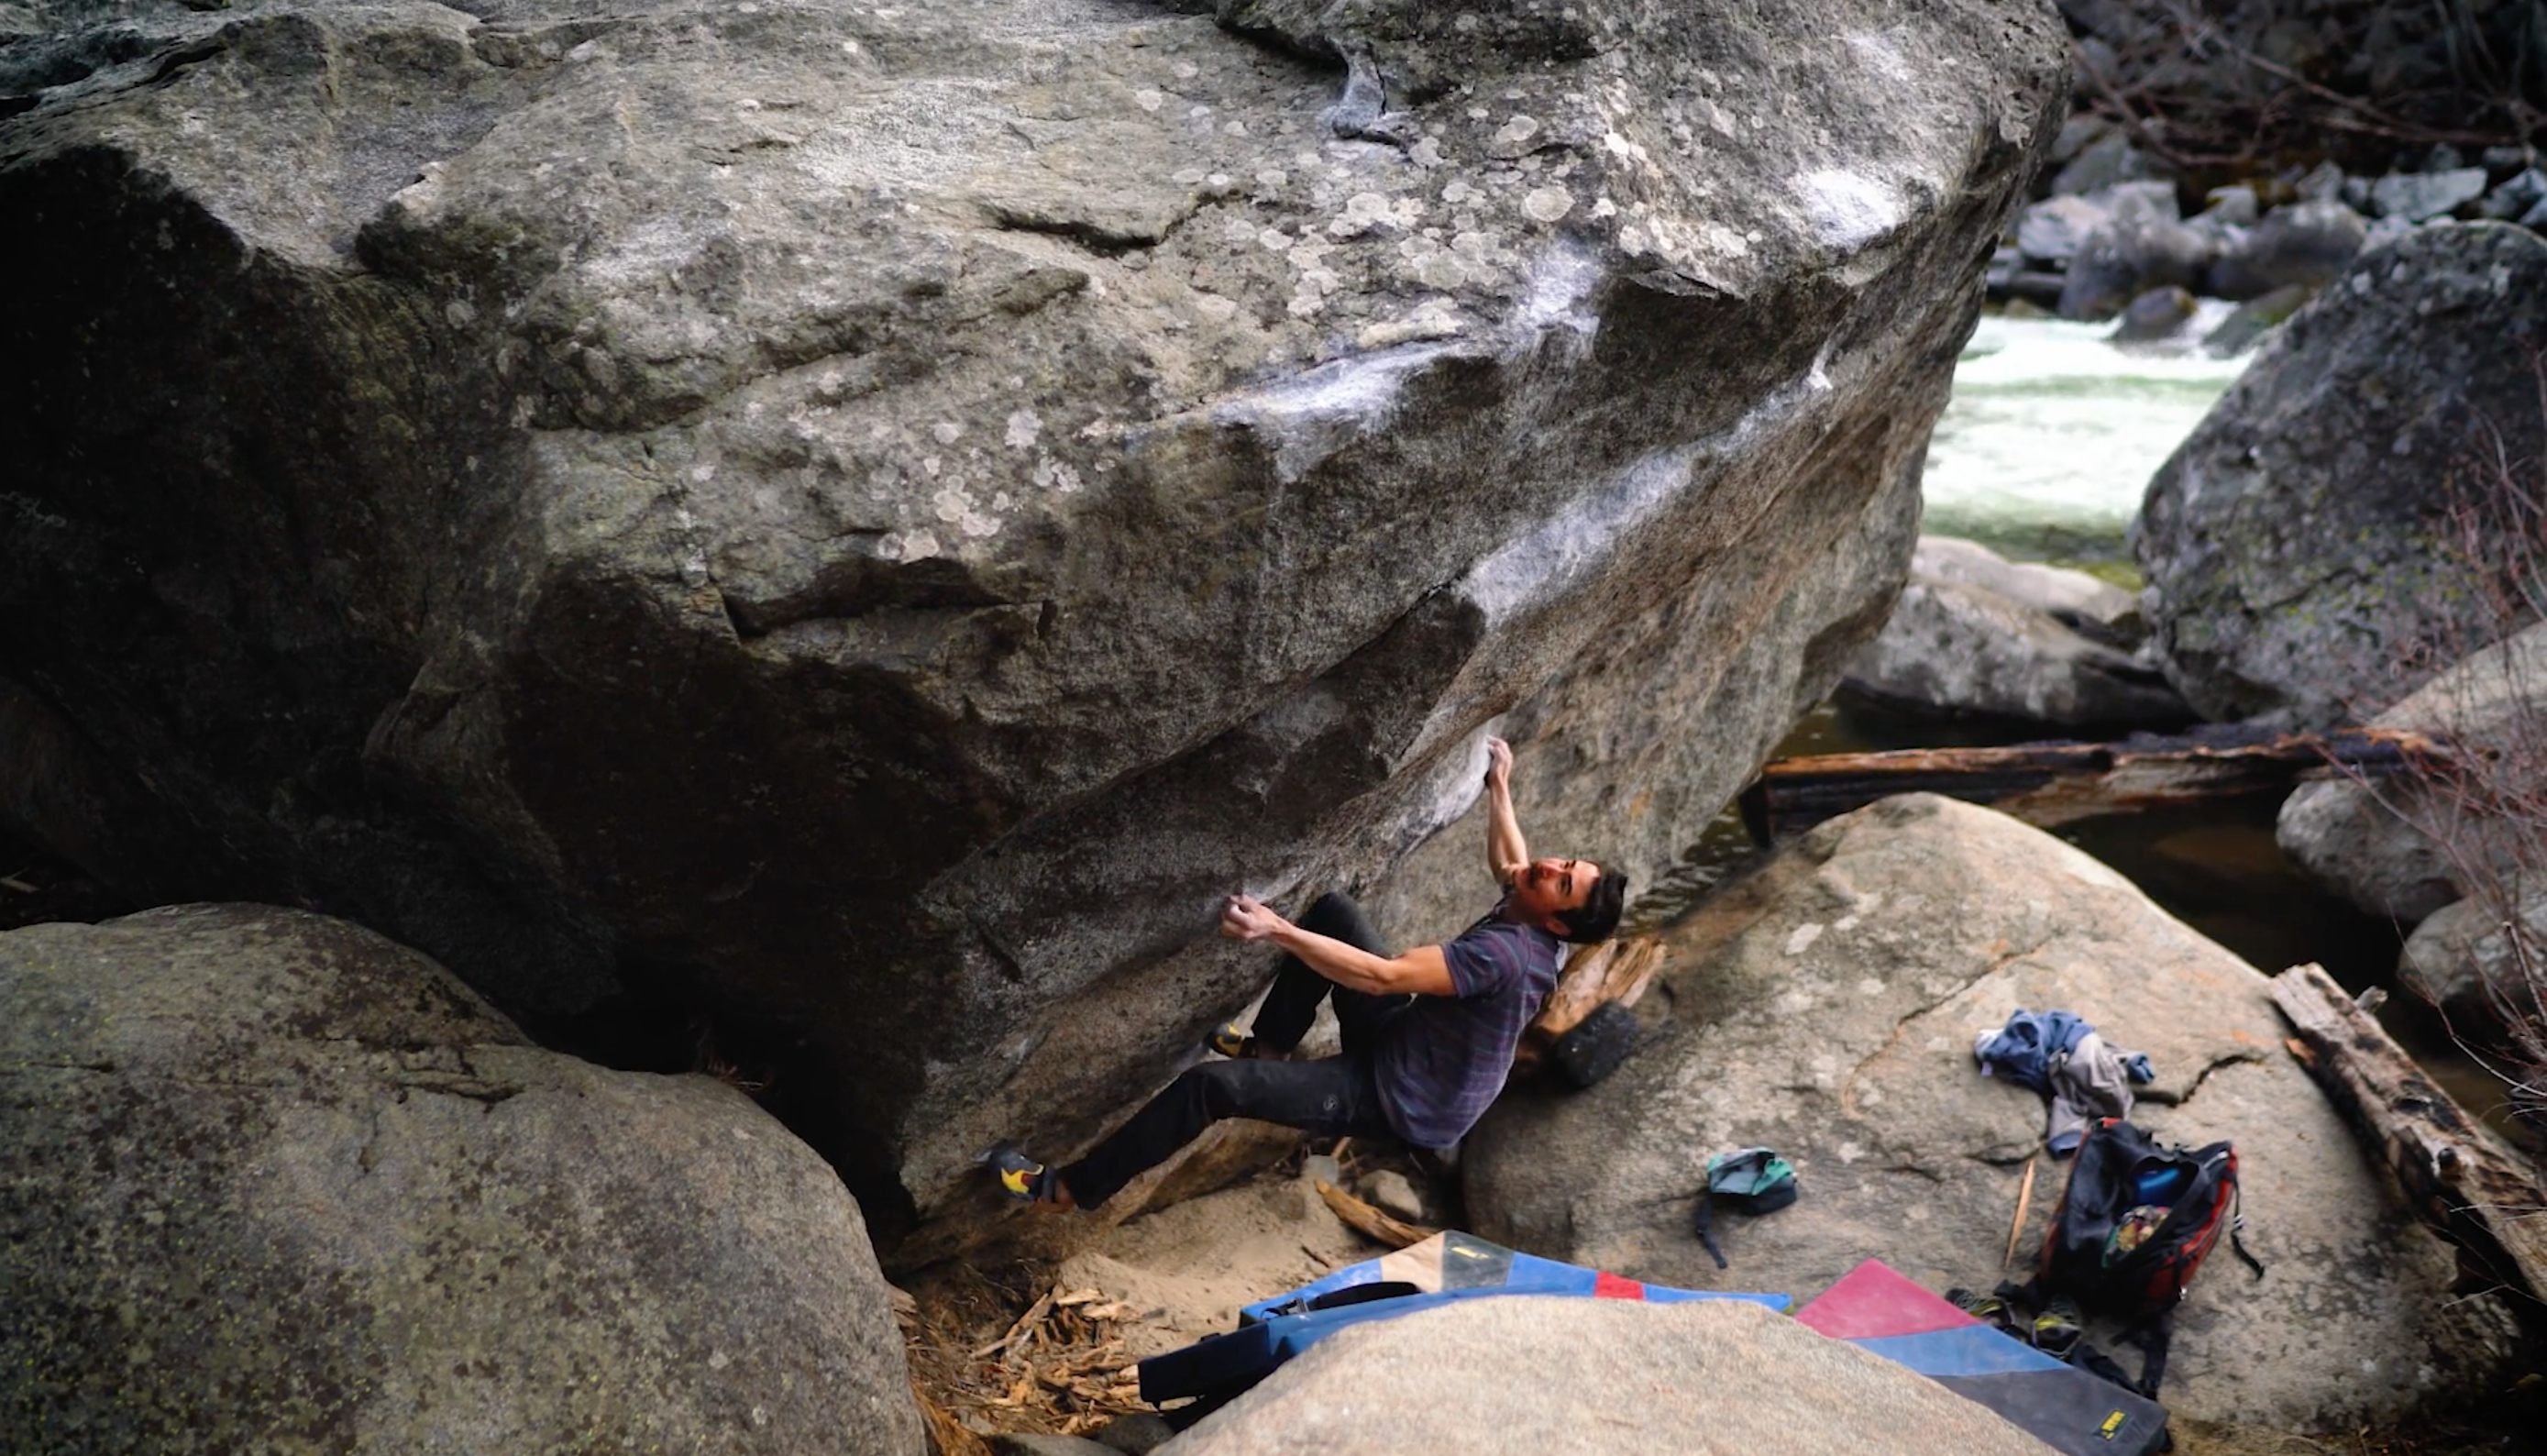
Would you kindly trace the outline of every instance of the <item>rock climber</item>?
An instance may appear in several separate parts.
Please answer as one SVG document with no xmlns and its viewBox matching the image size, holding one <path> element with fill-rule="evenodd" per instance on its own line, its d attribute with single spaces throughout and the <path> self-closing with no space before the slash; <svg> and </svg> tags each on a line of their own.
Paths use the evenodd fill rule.
<svg viewBox="0 0 2547 1456">
<path fill-rule="evenodd" d="M 1455 939 L 1391 956 L 1353 899 L 1330 892 L 1295 923 L 1242 893 L 1224 902 L 1220 930 L 1234 939 L 1272 942 L 1285 953 L 1249 1036 L 1226 1024 L 1208 1042 L 1223 1058 L 1187 1070 L 1117 1131 L 1077 1162 L 1053 1168 L 1007 1145 L 986 1156 L 1005 1192 L 1016 1201 L 1093 1209 L 1222 1118 L 1251 1117 L 1326 1136 L 1393 1135 L 1418 1150 L 1448 1150 L 1465 1135 L 1505 1085 L 1522 1033 L 1556 983 L 1560 941 L 1595 942 L 1613 934 L 1624 905 L 1627 877 L 1584 858 L 1531 858 L 1510 798 L 1511 751 L 1501 738 L 1487 739 L 1487 859 L 1504 893 L 1491 911 Z M 1309 1061 L 1287 1061 L 1325 1000 L 1332 1000 L 1342 1035 L 1341 1055 Z"/>
</svg>

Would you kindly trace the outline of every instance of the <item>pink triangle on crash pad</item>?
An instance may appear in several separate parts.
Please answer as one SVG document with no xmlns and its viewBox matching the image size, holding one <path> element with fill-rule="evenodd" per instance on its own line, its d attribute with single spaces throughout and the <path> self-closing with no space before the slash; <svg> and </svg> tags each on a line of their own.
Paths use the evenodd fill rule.
<svg viewBox="0 0 2547 1456">
<path fill-rule="evenodd" d="M 1870 1257 L 1794 1315 L 1796 1320 L 1827 1337 L 1850 1340 L 1932 1332 L 1978 1324 L 1972 1316 L 1878 1260 Z"/>
</svg>

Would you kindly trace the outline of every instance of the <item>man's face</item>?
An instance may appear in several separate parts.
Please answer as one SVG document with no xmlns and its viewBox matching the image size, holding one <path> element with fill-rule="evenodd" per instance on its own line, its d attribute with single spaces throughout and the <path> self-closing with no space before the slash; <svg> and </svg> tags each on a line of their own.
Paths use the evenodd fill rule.
<svg viewBox="0 0 2547 1456">
<path fill-rule="evenodd" d="M 1597 863 L 1582 859 L 1547 857 L 1532 861 L 1519 876 L 1511 894 L 1514 906 L 1532 923 L 1544 924 L 1551 914 L 1571 911 L 1582 906 L 1602 872 Z"/>
</svg>

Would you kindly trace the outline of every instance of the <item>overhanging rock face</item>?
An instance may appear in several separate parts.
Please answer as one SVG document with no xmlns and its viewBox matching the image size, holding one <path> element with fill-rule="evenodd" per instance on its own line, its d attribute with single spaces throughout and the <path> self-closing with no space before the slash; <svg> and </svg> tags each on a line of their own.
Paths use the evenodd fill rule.
<svg viewBox="0 0 2547 1456">
<path fill-rule="evenodd" d="M 789 1116 L 846 1168 L 880 1225 L 938 1207 L 995 1132 L 1058 1148 L 1148 1087 L 1264 970 L 1209 936 L 1217 897 L 1370 878 L 1470 803 L 1480 728 L 1519 706 L 1548 822 L 1597 822 L 1639 794 L 1631 865 L 1646 870 L 1695 833 L 1795 707 L 1875 627 L 1908 557 L 1918 462 L 1992 245 L 2050 130 L 2065 76 L 2060 28 L 2029 3 L 1475 6 L 1229 7 L 1228 22 L 1106 0 L 830 6 L 274 3 L 64 27 L 0 50 L 0 203 L 15 287 L 0 301 L 0 449 L 7 459 L 4 811 L 142 894 L 295 899 L 353 916 L 425 950 L 534 1023 L 636 989 L 697 1007 L 776 1066 Z M 1659 711 L 1697 701 L 1745 726 L 1719 737 Z"/>
</svg>

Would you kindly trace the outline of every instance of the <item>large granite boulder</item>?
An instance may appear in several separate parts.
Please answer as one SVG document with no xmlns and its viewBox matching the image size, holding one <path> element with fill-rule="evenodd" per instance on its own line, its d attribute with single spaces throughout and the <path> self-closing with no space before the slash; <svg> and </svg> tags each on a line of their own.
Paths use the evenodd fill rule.
<svg viewBox="0 0 2547 1456">
<path fill-rule="evenodd" d="M 607 1071 L 539 1048 L 430 960 L 337 919 L 265 907 L 222 904 L 154 910 L 102 924 L 47 923 L 0 935 L 0 1426 L 21 1453 L 312 1451 L 448 1452 L 652 1450 L 919 1454 L 924 1447 L 900 1338 L 858 1209 L 830 1167 L 740 1092 L 709 1078 Z"/>
<path fill-rule="evenodd" d="M 2503 223 L 2437 224 L 2361 256 L 2341 278 L 2291 318 L 2152 479 L 2131 540 L 2148 582 L 2151 625 L 2169 678 L 2204 717 L 2318 728 L 2362 720 L 2406 696 L 2428 674 L 2423 653 L 2481 627 L 2482 602 L 2466 553 L 2454 549 L 2445 523 L 2453 504 L 2488 505 L 2485 473 L 2499 438 L 2505 460 L 2536 458 L 2543 435 L 2533 355 L 2547 340 L 2547 240 Z"/>
<path fill-rule="evenodd" d="M 2260 1282 L 2224 1253 L 2205 1268 L 2179 1312 L 2164 1400 L 2180 1415 L 2291 1431 L 2394 1417 L 2425 1402 L 2483 1388 L 2510 1339 L 2510 1318 L 2496 1298 L 2452 1299 L 2452 1254 L 2420 1226 L 2283 1044 L 2285 1031 L 2258 972 L 2154 907 L 2125 880 L 2072 847 L 1989 811 L 1926 795 L 1893 799 L 1818 826 L 1672 932 L 1665 1032 L 1591 1091 L 1508 1095 L 1468 1142 L 1462 1169 L 1476 1232 L 1514 1246 L 1671 1284 L 1814 1293 L 1870 1255 L 1936 1289 L 1996 1283 L 2024 1164 L 2041 1151 L 2047 1109 L 2036 1094 L 1978 1073 L 1972 1047 L 2017 1008 L 2072 1010 L 2155 1066 L 2133 1119 L 2171 1143 L 2235 1142 L 2240 1158 L 2247 1243 L 2271 1270 Z M 1718 1271 L 1691 1230 L 1701 1166 L 1711 1152 L 1763 1143 L 1793 1160 L 1803 1194 L 1798 1205 L 1757 1220 L 1716 1220 L 1730 1269 Z M 2037 1247 L 2066 1167 L 2043 1156 L 2023 1247 Z"/>
<path fill-rule="evenodd" d="M 1484 727 L 1518 713 L 1540 829 L 1631 821 L 1620 859 L 1649 869 L 1693 837 L 1797 710 L 1882 618 L 1906 561 L 1923 444 L 1978 300 L 1979 268 L 2060 122 L 2060 27 L 2023 0 L 1956 0 L 1875 20 L 1839 0 L 1745 12 L 1645 1 L 1228 5 L 1227 22 L 1120 0 L 976 0 L 953 6 L 506 0 L 459 11 L 421 0 L 252 0 L 219 10 L 41 11 L 53 33 L 7 49 L 0 263 L 35 287 L 0 292 L 0 446 L 14 472 L 0 531 L 1 673 L 68 730 L 54 769 L 146 801 L 127 835 L 58 807 L 116 800 L 106 787 L 9 809 L 53 844 L 86 843 L 143 895 L 243 894 L 320 905 L 398 935 L 540 1025 L 640 999 L 707 1016 L 730 1056 L 771 1066 L 788 1111 L 889 1226 L 946 1204 L 995 1135 L 1062 1149 L 1157 1082 L 1264 970 L 1209 934 L 1218 897 L 1369 879 L 1472 801 Z M 1744 730 L 1689 734 L 1656 702 L 1704 703 Z"/>
<path fill-rule="evenodd" d="M 1922 537 L 1913 560 L 1911 577 L 1882 633 L 1850 661 L 1843 683 L 1851 690 L 1878 700 L 1918 709 L 2027 721 L 2056 728 L 2104 731 L 2185 725 L 2194 716 L 2152 664 L 2122 645 L 2129 636 L 2109 626 L 2137 609 L 2131 594 L 2079 572 L 2005 560 L 1977 545 L 1949 538 Z"/>
<path fill-rule="evenodd" d="M 2336 773 L 2299 787 L 2284 803 L 2276 822 L 2276 841 L 2304 871 L 2368 913 L 2412 925 L 2480 885 L 2495 885 L 2540 868 L 2534 826 L 2499 813 L 2506 805 L 2534 802 L 2547 775 L 2547 624 L 2527 628 L 2452 665 L 2372 721 L 2373 726 L 2432 733 L 2459 745 L 2458 768 L 2431 778 L 2410 775 L 2375 780 Z"/>
<path fill-rule="evenodd" d="M 1268 1456 L 1313 1450 L 1344 1456 L 1499 1451 L 1594 1456 L 1623 1451 L 1772 1451 L 1808 1456 L 1880 1451 L 1942 1456 L 2043 1456 L 2050 1449 L 1996 1414 L 1924 1376 L 1756 1305 L 1734 1301 L 1653 1305 L 1638 1302 L 1518 1296 L 1466 1302 L 1340 1330 L 1282 1366 L 1252 1391 L 1159 1449 L 1160 1456 Z"/>
</svg>

